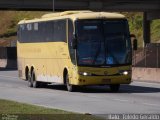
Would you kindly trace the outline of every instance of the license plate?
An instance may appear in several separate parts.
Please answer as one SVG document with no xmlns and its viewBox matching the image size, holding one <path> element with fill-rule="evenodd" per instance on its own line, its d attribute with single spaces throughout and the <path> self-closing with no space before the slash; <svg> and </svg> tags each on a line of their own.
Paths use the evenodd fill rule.
<svg viewBox="0 0 160 120">
<path fill-rule="evenodd" d="M 111 83 L 111 79 L 102 79 L 102 83 L 108 83 L 106 84 Z"/>
</svg>

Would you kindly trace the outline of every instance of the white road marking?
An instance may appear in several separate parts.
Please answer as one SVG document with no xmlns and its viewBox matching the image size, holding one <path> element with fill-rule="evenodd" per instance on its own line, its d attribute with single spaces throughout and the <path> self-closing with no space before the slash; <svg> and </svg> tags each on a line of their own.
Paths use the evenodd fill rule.
<svg viewBox="0 0 160 120">
<path fill-rule="evenodd" d="M 18 77 L 9 76 L 1 75 L 0 76 L 0 77 L 11 78 L 18 79 Z"/>
<path fill-rule="evenodd" d="M 160 105 L 156 104 L 148 103 L 143 103 L 141 104 L 152 106 L 160 107 Z"/>
<path fill-rule="evenodd" d="M 149 106 L 153 106 L 160 107 L 160 105 L 158 104 L 146 103 L 141 103 L 141 104 Z M 113 100 L 121 102 L 129 102 L 129 100 L 121 99 L 113 99 Z"/>
<path fill-rule="evenodd" d="M 130 100 L 120 99 L 114 99 L 112 100 L 123 102 L 128 102 Z"/>
</svg>

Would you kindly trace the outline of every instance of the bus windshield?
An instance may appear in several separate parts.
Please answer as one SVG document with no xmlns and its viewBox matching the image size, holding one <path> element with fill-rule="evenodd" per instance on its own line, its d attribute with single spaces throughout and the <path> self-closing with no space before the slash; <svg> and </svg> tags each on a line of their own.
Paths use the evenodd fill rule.
<svg viewBox="0 0 160 120">
<path fill-rule="evenodd" d="M 131 44 L 130 40 L 128 24 L 127 20 L 123 20 L 119 19 L 121 20 L 81 20 L 77 21 L 77 30 L 76 28 L 77 34 L 77 61 L 78 65 L 91 66 L 103 66 L 120 65 L 131 64 Z"/>
</svg>

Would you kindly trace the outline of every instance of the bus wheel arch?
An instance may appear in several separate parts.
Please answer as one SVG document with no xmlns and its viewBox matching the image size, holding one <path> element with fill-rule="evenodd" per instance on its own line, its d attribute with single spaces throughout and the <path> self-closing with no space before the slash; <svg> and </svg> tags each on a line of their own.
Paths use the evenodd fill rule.
<svg viewBox="0 0 160 120">
<path fill-rule="evenodd" d="M 73 92 L 75 90 L 75 86 L 71 84 L 70 84 L 68 71 L 65 67 L 63 74 L 64 80 L 64 84 L 66 85 L 67 89 L 69 92 Z"/>
<path fill-rule="evenodd" d="M 33 71 L 34 71 L 34 67 L 32 66 L 31 67 L 30 72 L 31 76 Z"/>
<path fill-rule="evenodd" d="M 25 68 L 25 78 L 27 82 L 29 79 L 29 67 L 27 65 Z"/>
<path fill-rule="evenodd" d="M 68 73 L 68 72 L 67 68 L 64 68 L 63 73 L 63 82 L 65 86 L 66 84 L 66 76 Z"/>
</svg>

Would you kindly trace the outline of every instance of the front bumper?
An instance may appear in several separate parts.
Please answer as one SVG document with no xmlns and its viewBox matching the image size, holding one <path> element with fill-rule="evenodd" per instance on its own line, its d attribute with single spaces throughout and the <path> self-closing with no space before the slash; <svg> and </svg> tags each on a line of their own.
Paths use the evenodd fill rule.
<svg viewBox="0 0 160 120">
<path fill-rule="evenodd" d="M 79 75 L 78 78 L 76 85 L 100 85 L 115 84 L 130 84 L 131 82 L 131 75 L 126 75 L 112 76 L 87 76 Z"/>
</svg>

